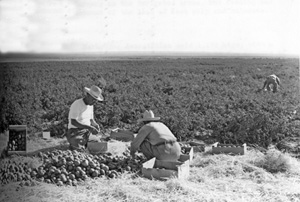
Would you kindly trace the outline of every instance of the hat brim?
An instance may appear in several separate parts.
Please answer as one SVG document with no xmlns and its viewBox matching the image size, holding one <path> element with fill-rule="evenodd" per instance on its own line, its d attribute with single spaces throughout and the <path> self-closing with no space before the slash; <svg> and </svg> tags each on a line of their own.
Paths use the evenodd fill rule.
<svg viewBox="0 0 300 202">
<path fill-rule="evenodd" d="M 151 121 L 155 121 L 160 120 L 160 117 L 156 117 L 152 118 L 144 118 L 138 119 L 138 122 Z"/>
<path fill-rule="evenodd" d="M 85 87 L 84 90 L 90 95 L 98 101 L 103 101 L 104 99 L 102 95 L 101 93 L 99 97 L 97 97 L 91 93 L 91 92 L 90 88 Z"/>
</svg>

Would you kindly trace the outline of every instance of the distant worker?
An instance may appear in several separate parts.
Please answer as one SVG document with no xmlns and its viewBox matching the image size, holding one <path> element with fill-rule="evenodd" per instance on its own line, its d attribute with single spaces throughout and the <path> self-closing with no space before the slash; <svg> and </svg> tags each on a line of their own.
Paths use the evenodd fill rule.
<svg viewBox="0 0 300 202">
<path fill-rule="evenodd" d="M 82 98 L 75 100 L 71 105 L 68 117 L 69 121 L 68 126 L 68 130 L 66 136 L 68 141 L 70 145 L 71 150 L 86 150 L 90 134 L 97 134 L 100 130 L 99 125 L 95 122 L 94 117 L 94 104 L 98 101 L 103 101 L 102 90 L 94 85 L 90 88 L 84 87 L 86 95 Z"/>
<path fill-rule="evenodd" d="M 270 75 L 269 75 L 264 83 L 262 90 L 266 90 L 265 89 L 268 91 L 271 91 L 270 85 L 271 86 L 272 84 L 272 92 L 275 92 L 273 93 L 277 92 L 278 88 L 280 85 L 280 79 L 274 74 Z"/>
<path fill-rule="evenodd" d="M 139 130 L 136 136 L 133 140 L 131 144 L 130 152 L 133 158 L 137 150 L 143 153 L 148 160 L 154 157 L 159 160 L 178 160 L 180 156 L 181 152 L 181 148 L 176 138 L 170 130 L 166 125 L 159 121 L 161 117 L 155 117 L 153 112 L 150 110 L 146 110 L 143 114 L 143 118 L 139 119 L 137 123 L 143 123 L 143 126 Z"/>
</svg>

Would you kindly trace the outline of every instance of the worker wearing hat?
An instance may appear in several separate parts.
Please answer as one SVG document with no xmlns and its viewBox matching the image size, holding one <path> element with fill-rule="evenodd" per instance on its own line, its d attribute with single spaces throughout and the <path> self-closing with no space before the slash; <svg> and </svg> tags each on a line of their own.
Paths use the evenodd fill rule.
<svg viewBox="0 0 300 202">
<path fill-rule="evenodd" d="M 94 119 L 94 104 L 98 101 L 103 101 L 102 90 L 94 85 L 89 88 L 85 87 L 84 90 L 86 93 L 85 97 L 75 100 L 71 105 L 68 117 L 69 121 L 68 126 L 68 130 L 66 136 L 68 141 L 70 145 L 70 149 L 85 150 L 87 147 L 87 143 L 89 139 L 90 134 L 96 134 L 99 132 L 100 128 Z"/>
<path fill-rule="evenodd" d="M 178 160 L 180 156 L 181 152 L 181 148 L 176 138 L 167 126 L 160 121 L 160 117 L 155 117 L 153 112 L 150 110 L 146 110 L 143 114 L 143 118 L 139 119 L 138 122 L 144 125 L 139 129 L 138 133 L 131 143 L 130 151 L 132 156 L 134 156 L 137 150 L 143 153 L 147 159 L 151 159 L 151 158 L 155 157 L 159 160 Z"/>
</svg>

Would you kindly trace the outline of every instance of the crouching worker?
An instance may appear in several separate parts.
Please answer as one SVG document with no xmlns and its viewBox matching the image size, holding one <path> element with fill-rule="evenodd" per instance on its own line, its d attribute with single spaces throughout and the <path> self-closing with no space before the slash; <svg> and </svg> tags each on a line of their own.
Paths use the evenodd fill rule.
<svg viewBox="0 0 300 202">
<path fill-rule="evenodd" d="M 102 91 L 98 86 L 93 86 L 90 88 L 84 87 L 86 95 L 82 98 L 75 100 L 71 105 L 68 117 L 69 121 L 68 126 L 68 130 L 66 136 L 68 141 L 70 145 L 71 150 L 77 149 L 75 150 L 86 150 L 90 134 L 97 134 L 100 129 L 99 125 L 95 122 L 94 117 L 94 104 L 98 101 L 103 101 Z"/>
<path fill-rule="evenodd" d="M 271 86 L 272 84 L 272 91 L 273 93 L 277 92 L 278 88 L 280 85 L 280 81 L 278 77 L 274 74 L 273 74 L 269 76 L 268 76 L 265 82 L 264 83 L 262 90 L 265 90 L 265 87 L 267 91 L 271 91 L 270 85 Z"/>
<path fill-rule="evenodd" d="M 135 155 L 136 151 L 142 152 L 148 160 L 154 157 L 159 160 L 178 160 L 180 156 L 181 152 L 181 148 L 176 138 L 166 125 L 159 121 L 161 117 L 155 117 L 153 112 L 150 110 L 146 110 L 143 114 L 143 118 L 139 119 L 138 122 L 142 122 L 143 126 L 139 130 L 136 136 L 133 140 L 131 144 L 131 157 Z"/>
</svg>

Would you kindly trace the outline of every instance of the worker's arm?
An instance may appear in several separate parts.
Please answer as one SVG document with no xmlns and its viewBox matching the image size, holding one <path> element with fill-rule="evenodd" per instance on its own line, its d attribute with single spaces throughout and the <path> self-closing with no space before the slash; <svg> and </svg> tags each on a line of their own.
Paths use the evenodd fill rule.
<svg viewBox="0 0 300 202">
<path fill-rule="evenodd" d="M 277 76 L 276 78 L 276 82 L 279 86 L 280 84 L 280 80 Z"/>
<path fill-rule="evenodd" d="M 264 83 L 264 85 L 263 85 L 262 89 L 263 91 L 266 87 L 268 83 L 268 81 L 267 79 Z"/>
<path fill-rule="evenodd" d="M 100 130 L 100 128 L 99 123 L 98 125 L 94 119 L 89 120 L 91 121 L 91 125 L 95 127 L 99 132 Z"/>
<path fill-rule="evenodd" d="M 139 131 L 138 133 L 131 143 L 131 145 L 130 152 L 132 156 L 134 155 L 137 150 L 139 150 L 139 148 L 142 143 L 148 135 L 150 133 L 149 129 L 151 129 L 147 126 L 143 126 Z"/>
<path fill-rule="evenodd" d="M 93 134 L 97 134 L 98 132 L 98 130 L 93 126 L 91 126 L 79 123 L 76 119 L 71 119 L 71 124 L 76 127 L 79 128 L 83 129 L 87 129 Z"/>
</svg>

